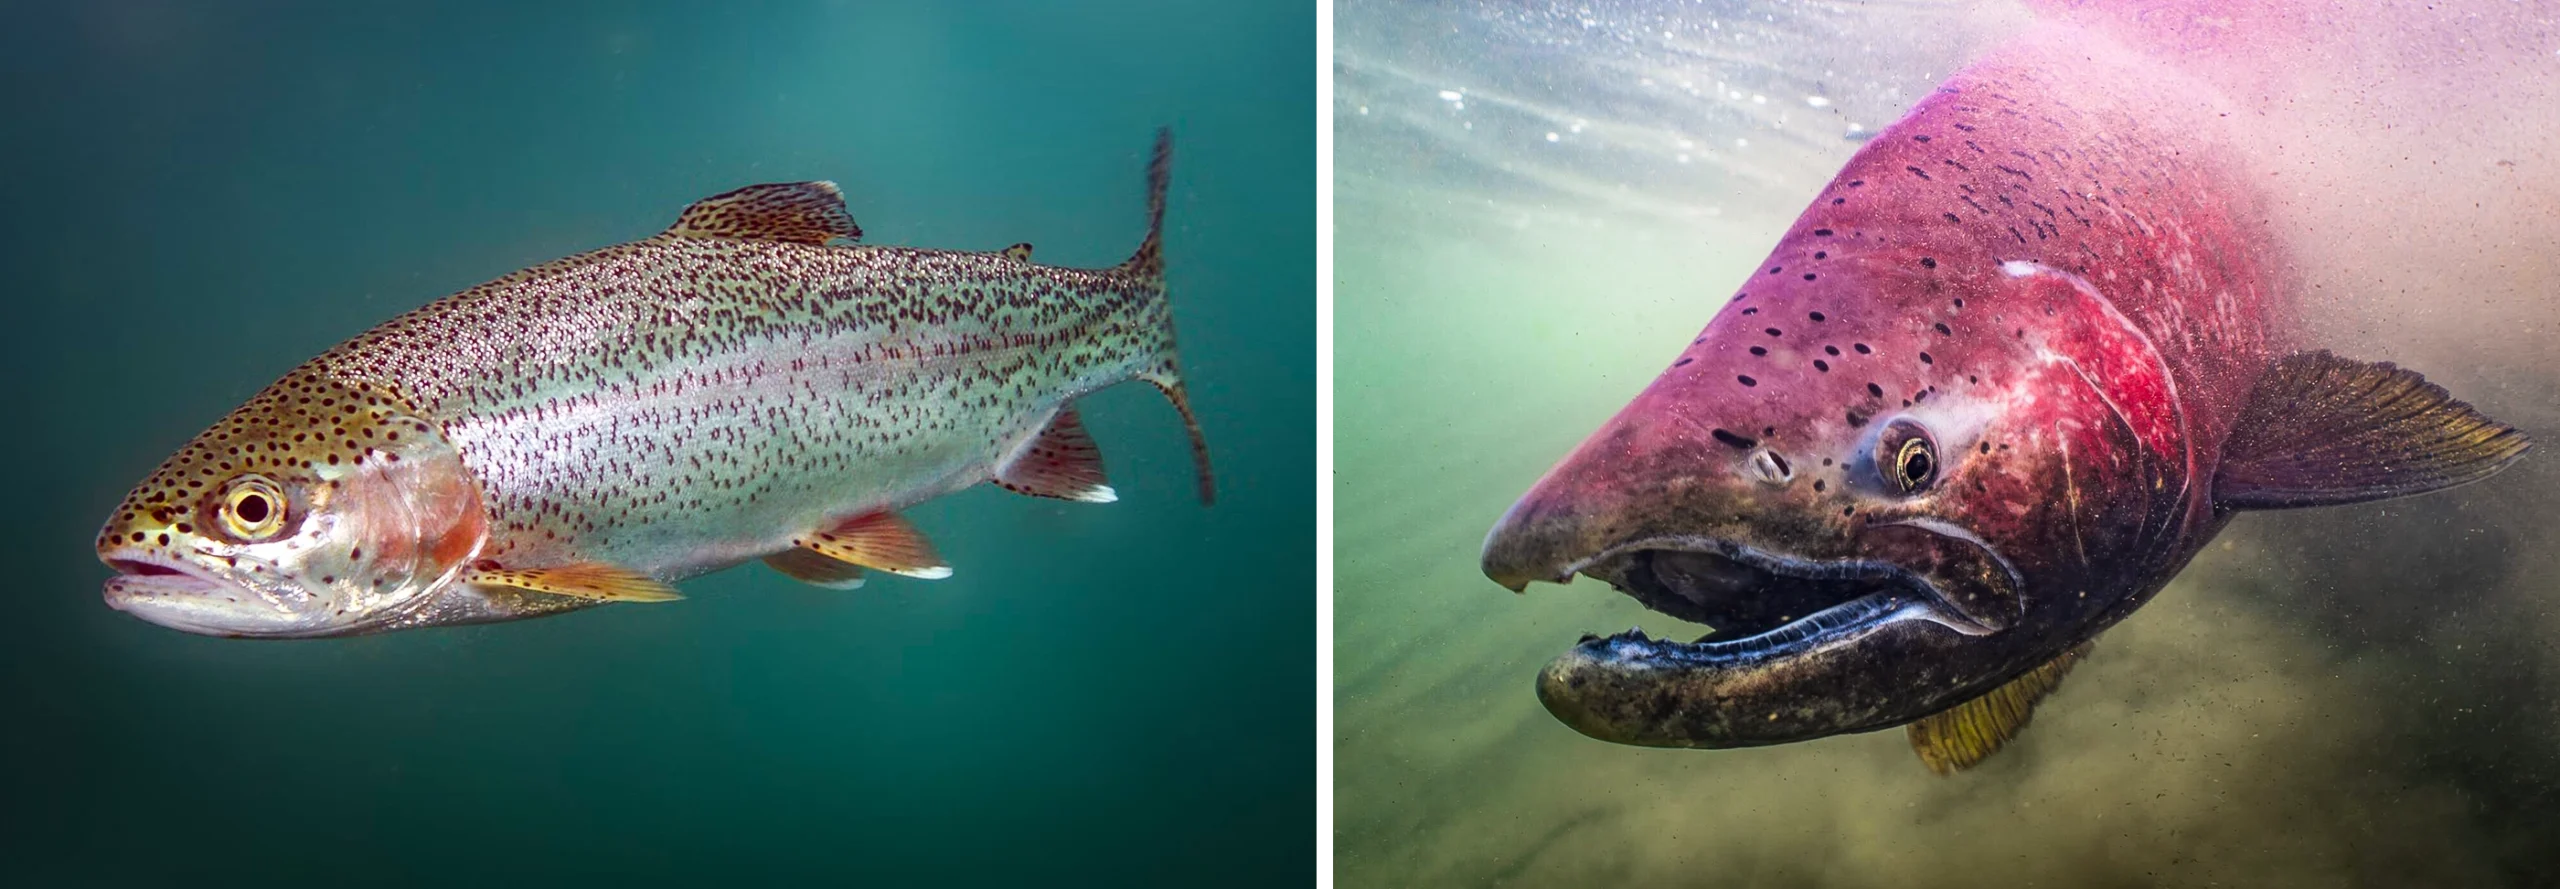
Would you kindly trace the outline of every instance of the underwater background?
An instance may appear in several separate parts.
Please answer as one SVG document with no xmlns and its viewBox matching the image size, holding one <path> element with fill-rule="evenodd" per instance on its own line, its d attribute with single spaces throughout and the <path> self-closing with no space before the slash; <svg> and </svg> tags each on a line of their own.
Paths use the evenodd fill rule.
<svg viewBox="0 0 2560 889">
<path fill-rule="evenodd" d="M 558 884 L 1307 885 L 1313 876 L 1313 630 L 1314 21 L 1307 4 L 1117 0 L 1103 3 L 7 3 L 0 38 L 0 151 L 11 212 L 0 215 L 9 409 L 11 608 L 0 628 L 0 882 L 12 885 L 525 885 Z M 1219 474 L 1218 505 L 1198 505 L 1180 420 L 1147 386 L 1117 386 L 1081 403 L 1122 499 L 1106 507 L 1028 498 L 984 486 L 908 512 L 957 569 L 951 580 L 878 579 L 854 593 L 809 588 L 753 567 L 686 582 L 680 604 L 608 607 L 542 620 L 321 641 L 239 642 L 170 632 L 105 608 L 91 538 L 126 490 L 187 439 L 303 360 L 403 310 L 533 263 L 658 232 L 690 201 L 753 182 L 835 179 L 871 243 L 989 250 L 1028 240 L 1044 263 L 1107 267 L 1134 250 L 1145 228 L 1144 162 L 1157 126 L 1176 136 L 1166 253 L 1182 355 Z"/>
<path fill-rule="evenodd" d="M 2560 884 L 2560 567 L 2560 263 L 2560 36 L 2547 9 L 2515 3 L 2301 5 L 2332 39 L 2301 50 L 2292 100 L 2251 129 L 2285 134 L 2300 166 L 2337 170 L 2294 194 L 2281 226 L 2309 226 L 2314 342 L 2357 357 L 2404 363 L 2542 444 L 2491 482 L 2390 503 L 2242 516 L 2152 602 L 2106 634 L 2013 743 L 1976 769 L 1944 779 L 1925 771 L 1897 730 L 1746 750 L 1655 750 L 1592 741 L 1552 718 L 1534 697 L 1536 671 L 1583 635 L 1641 628 L 1683 640 L 1701 633 L 1588 579 L 1512 595 L 1479 573 L 1478 547 L 1503 509 L 1674 359 L 1862 141 L 2029 16 L 2004 3 L 1659 2 L 1491 3 L 1343 0 L 1336 8 L 1335 328 L 1336 872 L 1340 886 L 2487 886 Z"/>
</svg>

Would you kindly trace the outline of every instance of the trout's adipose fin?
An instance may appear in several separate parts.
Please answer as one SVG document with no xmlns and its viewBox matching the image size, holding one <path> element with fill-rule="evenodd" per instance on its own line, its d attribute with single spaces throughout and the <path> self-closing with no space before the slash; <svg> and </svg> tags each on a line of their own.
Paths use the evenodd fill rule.
<svg viewBox="0 0 2560 889">
<path fill-rule="evenodd" d="M 1032 252 L 1033 248 L 1031 244 L 1025 242 L 1013 244 L 1001 251 L 1002 255 L 1021 263 L 1028 264 L 1032 262 Z"/>
<path fill-rule="evenodd" d="M 858 241 L 862 232 L 848 213 L 838 186 L 828 181 L 752 185 L 704 199 L 688 207 L 665 233 L 670 236 L 774 241 L 823 245 L 835 237 Z"/>
<path fill-rule="evenodd" d="M 484 562 L 461 578 L 467 583 L 508 587 L 577 598 L 624 602 L 659 602 L 684 598 L 670 586 L 645 575 L 616 566 L 599 563 L 580 563 L 549 568 L 511 569 Z"/>
<path fill-rule="evenodd" d="M 2486 416 L 2418 374 L 2387 362 L 2366 363 L 2316 351 L 2292 354 L 2275 362 L 2260 379 L 2226 443 L 2212 492 L 2217 505 L 2230 509 L 2267 509 L 2348 504 L 2424 493 L 2484 479 L 2513 463 L 2531 446 L 2525 434 Z"/>
<path fill-rule="evenodd" d="M 808 549 L 796 547 L 764 558 L 764 563 L 775 570 L 796 580 L 823 588 L 843 590 L 858 589 L 864 585 L 864 570 L 862 566 L 839 560 Z"/>
<path fill-rule="evenodd" d="M 830 559 L 905 576 L 926 579 L 938 579 L 950 576 L 951 571 L 928 541 L 911 525 L 894 513 L 881 511 L 856 516 L 829 528 L 793 541 L 794 545 Z"/>
<path fill-rule="evenodd" d="M 1107 484 L 1100 452 L 1082 424 L 1076 410 L 1071 406 L 1062 408 L 1042 430 L 1024 443 L 997 471 L 994 478 L 999 485 L 1016 493 L 1084 502 L 1105 503 L 1117 501 L 1116 491 Z"/>
<path fill-rule="evenodd" d="M 1999 750 L 2027 724 L 2038 701 L 2055 689 L 2075 664 L 2086 657 L 2094 642 L 2081 642 L 2058 657 L 1981 696 L 1912 723 L 1907 728 L 1908 739 L 1915 753 L 1934 774 L 1946 775 L 1972 767 Z"/>
</svg>

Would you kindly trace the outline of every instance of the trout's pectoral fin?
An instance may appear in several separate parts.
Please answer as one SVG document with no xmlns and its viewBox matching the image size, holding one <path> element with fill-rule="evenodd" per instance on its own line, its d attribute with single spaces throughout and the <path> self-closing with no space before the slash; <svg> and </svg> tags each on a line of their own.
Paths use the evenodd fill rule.
<svg viewBox="0 0 2560 889">
<path fill-rule="evenodd" d="M 634 571 L 603 563 L 581 563 L 547 568 L 511 569 L 485 562 L 474 568 L 461 579 L 467 583 L 509 587 L 570 597 L 621 602 L 659 602 L 684 598 L 671 586 Z"/>
<path fill-rule="evenodd" d="M 995 483 L 1017 493 L 1085 502 L 1105 503 L 1117 501 L 1116 492 L 1107 483 L 1099 450 L 1083 426 L 1075 408 L 1063 407 L 1041 431 L 1024 442 L 996 471 Z"/>
<path fill-rule="evenodd" d="M 915 578 L 938 579 L 950 576 L 951 571 L 928 541 L 911 525 L 894 513 L 883 511 L 860 515 L 794 541 L 795 546 L 832 560 Z"/>
<path fill-rule="evenodd" d="M 1000 252 L 1008 258 L 1028 265 L 1032 260 L 1032 245 L 1026 242 L 1013 244 Z"/>
<path fill-rule="evenodd" d="M 864 567 L 839 560 L 808 549 L 795 548 L 763 558 L 764 563 L 780 573 L 808 584 L 831 589 L 846 590 L 858 589 L 864 585 Z"/>
<path fill-rule="evenodd" d="M 792 242 L 824 246 L 832 238 L 859 239 L 862 233 L 847 211 L 840 190 L 832 181 L 812 181 L 753 185 L 707 198 L 690 205 L 666 232 L 670 236 L 715 239 L 719 238 Z"/>
<path fill-rule="evenodd" d="M 1913 750 L 1931 771 L 1944 776 L 1972 767 L 1999 750 L 2027 724 L 2038 701 L 2057 687 L 2074 665 L 2086 657 L 2094 642 L 2084 642 L 1984 695 L 1907 725 L 1907 735 Z"/>
<path fill-rule="evenodd" d="M 2266 509 L 2346 504 L 2424 493 L 2483 479 L 2509 466 L 2531 446 L 2520 431 L 2487 417 L 2418 374 L 2387 363 L 2366 363 L 2316 351 L 2292 354 L 2275 362 L 2258 381 L 2225 446 L 2212 491 L 2217 505 L 2229 509 Z"/>
</svg>

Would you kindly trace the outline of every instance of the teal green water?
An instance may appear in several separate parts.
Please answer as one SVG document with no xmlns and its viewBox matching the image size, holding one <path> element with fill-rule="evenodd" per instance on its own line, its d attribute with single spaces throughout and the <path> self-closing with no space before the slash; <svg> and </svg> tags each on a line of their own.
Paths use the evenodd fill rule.
<svg viewBox="0 0 2560 889">
<path fill-rule="evenodd" d="M 1313 752 L 1313 19 L 1304 3 L 558 4 L 10 4 L 0 47 L 10 212 L 0 215 L 0 268 L 5 268 L 13 608 L 0 626 L 0 882 L 15 885 L 921 885 L 1304 885 L 1312 877 Z M 735 570 L 684 584 L 689 600 L 498 625 L 283 644 L 195 638 L 104 608 L 89 538 L 125 490 L 194 433 L 304 358 L 409 307 L 525 265 L 657 231 L 691 200 L 757 181 L 836 179 L 871 242 L 981 250 L 1029 240 L 1046 263 L 1110 265 L 1142 235 L 1144 152 L 1160 124 L 1177 137 L 1167 254 L 1184 358 L 1220 473 L 1220 503 L 1197 505 L 1180 422 L 1145 386 L 1100 392 L 1084 409 L 1123 499 L 1104 507 L 1029 499 L 984 487 L 911 512 L 958 572 L 940 583 L 887 578 L 850 594 L 797 586 L 766 570 Z"/>
</svg>

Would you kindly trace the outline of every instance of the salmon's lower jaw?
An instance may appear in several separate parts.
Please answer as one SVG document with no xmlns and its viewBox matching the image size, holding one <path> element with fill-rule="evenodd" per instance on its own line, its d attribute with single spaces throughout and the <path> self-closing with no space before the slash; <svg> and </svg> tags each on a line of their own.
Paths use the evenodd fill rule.
<svg viewBox="0 0 2560 889">
<path fill-rule="evenodd" d="M 1829 712 L 1842 701 L 1865 697 L 1825 688 L 1843 673 L 1865 673 L 1867 665 L 1841 670 L 1871 657 L 1864 643 L 1879 635 L 1930 637 L 1939 644 L 1993 632 L 1963 616 L 1929 580 L 1896 564 L 1867 560 L 1807 560 L 1713 539 L 1648 540 L 1616 547 L 1572 569 L 1608 583 L 1659 613 L 1717 628 L 1694 642 L 1656 639 L 1636 629 L 1608 636 L 1589 636 L 1543 669 L 1538 680 L 1539 699 L 1561 721 L 1592 738 L 1641 746 L 1732 747 L 1779 743 L 1872 726 L 1863 712 Z"/>
</svg>

